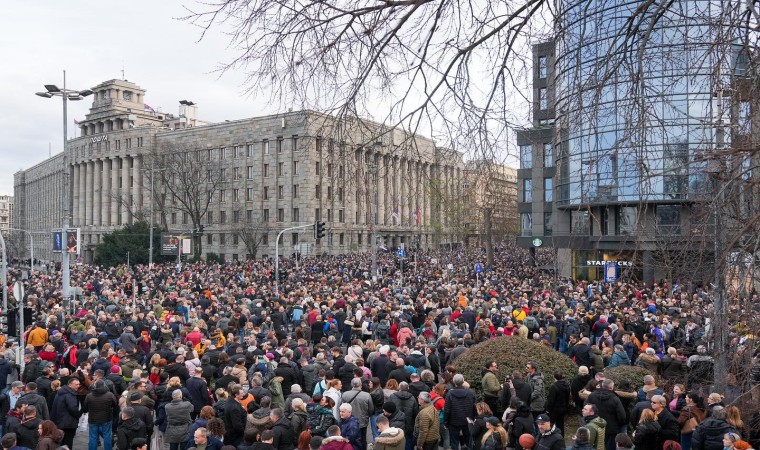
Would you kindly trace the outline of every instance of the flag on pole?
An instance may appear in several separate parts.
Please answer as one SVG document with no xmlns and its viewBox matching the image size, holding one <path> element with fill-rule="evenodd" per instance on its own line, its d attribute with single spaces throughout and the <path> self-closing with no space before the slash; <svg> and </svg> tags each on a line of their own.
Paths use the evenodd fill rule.
<svg viewBox="0 0 760 450">
<path fill-rule="evenodd" d="M 398 208 L 394 206 L 393 210 L 392 211 L 392 216 L 395 222 L 400 222 L 400 216 L 398 210 Z"/>
<path fill-rule="evenodd" d="M 420 225 L 421 221 L 421 216 L 420 209 L 421 208 L 417 207 L 414 214 L 415 215 L 415 219 L 416 225 Z"/>
<path fill-rule="evenodd" d="M 144 110 L 146 111 L 150 111 L 154 113 L 155 113 L 154 107 L 153 109 L 150 105 L 146 104 L 144 104 Z"/>
<path fill-rule="evenodd" d="M 80 122 L 77 120 L 75 119 L 73 120 L 74 124 L 78 125 Z"/>
</svg>

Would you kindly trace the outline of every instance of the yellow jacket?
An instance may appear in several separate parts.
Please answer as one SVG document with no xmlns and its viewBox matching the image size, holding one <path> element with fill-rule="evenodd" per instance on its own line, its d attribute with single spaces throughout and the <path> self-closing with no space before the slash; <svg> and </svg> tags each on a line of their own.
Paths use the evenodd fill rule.
<svg viewBox="0 0 760 450">
<path fill-rule="evenodd" d="M 28 333 L 27 340 L 27 344 L 31 345 L 35 347 L 40 347 L 47 343 L 48 339 L 48 333 L 46 329 L 41 327 L 36 327 Z"/>
</svg>

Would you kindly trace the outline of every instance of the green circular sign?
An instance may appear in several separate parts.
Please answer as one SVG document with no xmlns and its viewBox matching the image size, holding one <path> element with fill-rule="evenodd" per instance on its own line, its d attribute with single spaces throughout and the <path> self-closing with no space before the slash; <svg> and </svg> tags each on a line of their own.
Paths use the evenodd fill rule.
<svg viewBox="0 0 760 450">
<path fill-rule="evenodd" d="M 534 247 L 538 247 L 542 246 L 543 242 L 541 238 L 534 238 L 532 242 Z"/>
</svg>

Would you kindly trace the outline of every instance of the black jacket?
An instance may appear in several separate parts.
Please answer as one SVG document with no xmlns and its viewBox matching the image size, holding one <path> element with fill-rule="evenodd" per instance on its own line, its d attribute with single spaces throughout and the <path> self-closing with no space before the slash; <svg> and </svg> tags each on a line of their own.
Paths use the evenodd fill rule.
<svg viewBox="0 0 760 450">
<path fill-rule="evenodd" d="M 662 429 L 659 423 L 654 420 L 643 422 L 644 423 L 639 423 L 633 437 L 633 442 L 637 450 L 660 450 L 663 448 L 660 444 L 660 433 Z"/>
<path fill-rule="evenodd" d="M 274 437 L 272 445 L 279 450 L 293 450 L 294 446 L 293 432 L 288 418 L 282 417 L 274 424 L 271 430 L 274 434 Z"/>
<path fill-rule="evenodd" d="M 189 393 L 189 397 L 188 399 L 193 405 L 195 414 L 196 413 L 200 412 L 201 408 L 211 404 L 208 387 L 204 378 L 192 376 L 186 381 L 185 385 Z"/>
<path fill-rule="evenodd" d="M 625 424 L 626 420 L 626 413 L 619 398 L 614 392 L 606 389 L 597 389 L 589 395 L 587 402 L 596 406 L 598 416 L 604 419 L 607 423 L 605 435 L 616 435 L 621 426 Z"/>
<path fill-rule="evenodd" d="M 126 450 L 130 449 L 132 440 L 136 438 L 147 438 L 146 424 L 136 417 L 132 417 L 118 425 L 116 445 L 119 450 Z"/>
<path fill-rule="evenodd" d="M 245 410 L 239 402 L 231 398 L 227 403 L 224 410 L 224 419 L 226 430 L 226 436 L 230 442 L 234 442 L 242 440 L 244 434 L 247 418 L 247 414 Z"/>
<path fill-rule="evenodd" d="M 12 367 L 10 363 L 4 358 L 0 358 L 0 389 L 4 389 L 7 385 L 7 376 L 12 372 Z"/>
<path fill-rule="evenodd" d="M 661 427 L 659 445 L 661 449 L 665 441 L 670 440 L 680 442 L 680 434 L 681 426 L 675 417 L 666 408 L 657 415 L 657 420 Z"/>
<path fill-rule="evenodd" d="M 472 390 L 468 389 L 455 387 L 446 394 L 444 410 L 444 423 L 447 427 L 451 426 L 460 427 L 466 427 L 468 424 L 467 418 L 473 418 L 476 414 L 475 408 L 476 398 Z"/>
<path fill-rule="evenodd" d="M 411 373 L 403 367 L 397 367 L 391 371 L 388 376 L 389 379 L 394 379 L 399 383 L 404 382 L 408 383 L 412 381 L 410 377 Z"/>
<path fill-rule="evenodd" d="M 138 403 L 131 403 L 130 406 L 135 410 L 134 418 L 138 419 L 144 422 L 146 426 L 146 432 L 149 437 L 153 433 L 154 423 L 154 415 L 152 409 L 142 405 Z"/>
<path fill-rule="evenodd" d="M 405 427 L 404 429 L 405 435 L 409 436 L 413 435 L 415 419 L 419 410 L 419 404 L 416 397 L 407 391 L 399 391 L 390 396 L 389 401 L 396 404 L 397 409 L 403 412 L 405 416 Z"/>
<path fill-rule="evenodd" d="M 34 406 L 37 411 L 37 416 L 43 420 L 48 420 L 50 417 L 46 398 L 35 392 L 24 395 L 23 397 L 30 406 Z"/>
<path fill-rule="evenodd" d="M 47 403 L 48 409 L 52 408 L 52 396 L 51 394 L 52 390 L 51 386 L 52 382 L 51 378 L 44 377 L 40 377 L 35 380 L 37 387 L 37 393 L 41 396 L 46 399 Z"/>
<path fill-rule="evenodd" d="M 66 384 L 58 390 L 53 403 L 53 407 L 51 410 L 51 420 L 56 423 L 57 427 L 61 429 L 76 429 L 83 411 L 80 410 L 77 393 Z"/>
<path fill-rule="evenodd" d="M 513 384 L 517 398 L 529 407 L 530 405 L 530 399 L 532 395 L 532 390 L 529 384 L 525 381 L 513 379 Z M 511 393 L 507 382 L 504 385 L 504 389 L 501 390 L 500 401 L 504 408 L 510 405 L 511 399 Z"/>
<path fill-rule="evenodd" d="M 281 364 L 274 371 L 275 375 L 283 377 L 283 381 L 281 383 L 283 393 L 283 397 L 289 396 L 291 392 L 291 386 L 298 383 L 298 375 L 294 369 L 290 365 L 286 364 Z M 350 387 L 350 381 L 349 384 Z"/>
<path fill-rule="evenodd" d="M 723 450 L 723 437 L 726 433 L 731 432 L 737 433 L 737 430 L 732 427 L 727 421 L 717 419 L 710 417 L 703 421 L 692 434 L 692 448 L 695 450 Z"/>
<path fill-rule="evenodd" d="M 564 440 L 561 434 L 562 433 L 553 426 L 550 431 L 539 435 L 536 440 L 536 444 L 533 450 L 565 450 Z"/>
<path fill-rule="evenodd" d="M 98 384 L 85 398 L 83 410 L 89 412 L 88 419 L 88 423 L 93 424 L 103 424 L 113 421 L 113 410 L 118 404 L 117 399 L 109 389 L 104 382 L 98 382 Z"/>
<path fill-rule="evenodd" d="M 26 419 L 20 423 L 11 430 L 7 431 L 17 433 L 17 440 L 16 447 L 27 447 L 34 450 L 37 446 L 39 440 L 38 427 L 43 421 L 38 416 L 30 420 Z"/>
<path fill-rule="evenodd" d="M 121 395 L 127 388 L 127 384 L 122 375 L 111 373 L 109 373 L 106 377 L 107 380 L 112 381 L 116 395 Z"/>
<path fill-rule="evenodd" d="M 406 426 L 406 417 L 403 411 L 397 410 L 392 416 L 388 418 L 390 427 L 397 428 L 403 430 Z"/>
<path fill-rule="evenodd" d="M 566 381 L 563 379 L 557 381 L 549 387 L 549 390 L 547 398 L 547 405 L 546 409 L 550 417 L 555 422 L 557 418 L 562 417 L 566 414 L 569 405 L 570 395 L 570 388 Z"/>
<path fill-rule="evenodd" d="M 371 364 L 371 368 L 372 374 L 380 379 L 383 386 L 388 379 L 391 371 L 394 367 L 386 355 L 377 355 L 374 359 Z"/>
</svg>

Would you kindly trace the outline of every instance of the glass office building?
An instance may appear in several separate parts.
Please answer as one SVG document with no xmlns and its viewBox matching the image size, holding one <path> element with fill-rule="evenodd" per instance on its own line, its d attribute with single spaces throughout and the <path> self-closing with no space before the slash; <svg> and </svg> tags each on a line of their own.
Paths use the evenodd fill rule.
<svg viewBox="0 0 760 450">
<path fill-rule="evenodd" d="M 529 248 L 534 241 L 560 250 L 560 275 L 594 279 L 601 276 L 600 262 L 615 260 L 632 276 L 650 281 L 693 269 L 673 268 L 672 252 L 688 247 L 697 227 L 705 228 L 704 216 L 697 219 L 700 203 L 714 194 L 706 160 L 718 147 L 731 145 L 737 108 L 731 98 L 737 75 L 744 76 L 740 49 L 744 30 L 735 24 L 742 9 L 727 1 L 687 0 L 667 5 L 654 4 L 642 11 L 643 2 L 606 0 L 562 0 L 558 1 L 556 33 L 553 52 L 552 82 L 542 95 L 534 93 L 534 114 L 545 97 L 554 115 L 551 171 L 542 166 L 535 146 L 545 145 L 531 138 L 541 126 L 535 119 L 533 128 L 517 135 L 524 165 L 529 157 L 533 172 L 521 174 L 518 208 L 523 216 L 533 220 L 523 224 L 518 243 Z M 670 265 L 671 273 L 663 273 L 657 265 Z M 525 145 L 533 145 L 533 152 L 522 150 Z M 539 179 L 551 175 L 550 184 Z"/>
</svg>

